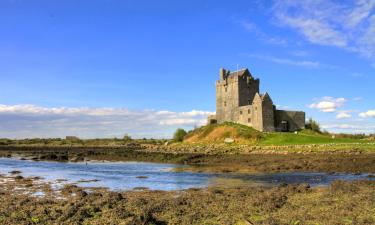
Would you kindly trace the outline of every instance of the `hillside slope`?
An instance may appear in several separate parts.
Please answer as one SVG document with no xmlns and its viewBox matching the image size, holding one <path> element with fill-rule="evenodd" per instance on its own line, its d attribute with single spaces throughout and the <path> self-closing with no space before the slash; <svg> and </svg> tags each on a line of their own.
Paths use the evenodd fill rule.
<svg viewBox="0 0 375 225">
<path fill-rule="evenodd" d="M 236 143 L 247 143 L 256 144 L 262 136 L 262 133 L 250 127 L 243 125 L 232 123 L 227 122 L 222 124 L 214 124 L 201 127 L 194 130 L 190 132 L 185 136 L 184 141 L 186 143 L 219 143 L 224 142 L 225 139 L 228 138 L 234 139 Z"/>
<path fill-rule="evenodd" d="M 192 131 L 187 134 L 184 139 L 184 143 L 223 143 L 226 138 L 234 139 L 234 143 L 242 144 L 263 145 L 282 145 L 305 144 L 319 144 L 342 143 L 369 142 L 365 140 L 348 138 L 332 138 L 332 135 L 319 133 L 309 130 L 303 130 L 295 133 L 293 132 L 278 132 L 266 133 L 260 132 L 250 127 L 244 125 L 227 122 L 226 123 L 203 126 Z"/>
</svg>

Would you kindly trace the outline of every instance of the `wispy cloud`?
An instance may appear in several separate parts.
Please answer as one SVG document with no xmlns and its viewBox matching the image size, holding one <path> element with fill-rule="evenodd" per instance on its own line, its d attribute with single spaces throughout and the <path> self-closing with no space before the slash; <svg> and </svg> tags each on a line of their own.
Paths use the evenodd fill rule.
<svg viewBox="0 0 375 225">
<path fill-rule="evenodd" d="M 309 105 L 308 107 L 311 108 L 320 110 L 322 112 L 331 113 L 336 112 L 337 108 L 341 107 L 348 101 L 344 98 L 339 98 L 327 97 L 323 97 L 323 98 Z"/>
<path fill-rule="evenodd" d="M 320 63 L 315 61 L 301 60 L 294 60 L 286 58 L 280 58 L 268 55 L 256 54 L 242 54 L 247 57 L 254 58 L 258 59 L 275 63 L 280 64 L 295 66 L 305 67 L 312 68 L 317 68 L 325 65 L 320 64 Z"/>
<path fill-rule="evenodd" d="M 312 43 L 317 44 L 342 48 L 352 52 L 356 52 L 365 57 L 371 58 L 375 56 L 375 17 L 374 12 L 375 4 L 375 0 L 369 0 L 349 1 L 344 3 L 330 0 L 309 0 L 305 1 L 293 0 L 287 0 L 285 1 L 275 1 L 273 8 L 274 16 L 277 21 L 277 25 L 286 26 L 296 30 L 299 33 L 308 41 Z"/>
<path fill-rule="evenodd" d="M 178 127 L 190 128 L 196 125 L 203 125 L 206 121 L 207 116 L 214 113 L 210 112 L 194 110 L 186 112 L 159 111 L 153 110 L 132 110 L 121 108 L 77 108 L 61 107 L 51 108 L 32 105 L 0 105 L 0 137 L 18 138 L 35 137 L 63 137 L 67 135 L 75 135 L 84 138 L 107 137 L 121 137 L 124 133 L 128 133 L 135 137 L 170 137 L 175 129 Z"/>
<path fill-rule="evenodd" d="M 294 56 L 300 57 L 304 57 L 309 55 L 310 53 L 306 51 L 302 50 L 298 50 L 294 51 L 291 51 L 290 54 Z"/>
<path fill-rule="evenodd" d="M 245 20 L 240 22 L 240 24 L 247 30 L 251 32 L 256 36 L 256 38 L 266 43 L 275 45 L 279 45 L 284 46 L 288 44 L 287 40 L 279 37 L 271 36 L 264 32 L 254 23 L 248 20 Z"/>
</svg>

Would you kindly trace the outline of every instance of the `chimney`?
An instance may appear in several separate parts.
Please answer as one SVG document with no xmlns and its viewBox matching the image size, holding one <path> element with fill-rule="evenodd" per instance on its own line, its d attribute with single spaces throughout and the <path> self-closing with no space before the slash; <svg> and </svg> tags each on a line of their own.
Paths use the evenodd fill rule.
<svg viewBox="0 0 375 225">
<path fill-rule="evenodd" d="M 225 80 L 227 75 L 226 72 L 226 70 L 224 68 L 220 68 L 220 80 Z"/>
</svg>

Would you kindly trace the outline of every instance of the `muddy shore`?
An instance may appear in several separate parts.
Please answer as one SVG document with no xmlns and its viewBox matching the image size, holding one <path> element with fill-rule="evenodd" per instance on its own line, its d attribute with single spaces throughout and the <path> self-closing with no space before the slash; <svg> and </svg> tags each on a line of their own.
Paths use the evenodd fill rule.
<svg viewBox="0 0 375 225">
<path fill-rule="evenodd" d="M 68 184 L 57 190 L 52 188 L 50 184 L 42 182 L 36 178 L 18 178 L 14 175 L 0 175 L 0 224 L 125 224 L 129 225 L 196 224 L 235 224 L 239 225 L 262 224 L 375 224 L 375 181 L 361 181 L 351 182 L 335 181 L 328 187 L 320 187 L 310 188 L 308 184 L 290 185 L 281 185 L 272 188 L 259 186 L 211 187 L 204 189 L 191 189 L 179 191 L 158 191 L 138 190 L 123 192 L 113 192 L 102 189 L 87 189 Z M 43 195 L 36 195 L 32 193 L 42 191 Z"/>
<path fill-rule="evenodd" d="M 275 154 L 213 154 L 191 153 L 177 153 L 150 151 L 146 149 L 139 149 L 135 146 L 107 148 L 75 147 L 8 147 L 2 146 L 0 149 L 0 157 L 8 157 L 17 156 L 35 160 L 70 161 L 75 162 L 85 160 L 133 161 L 155 162 L 166 163 L 174 163 L 190 165 L 187 169 L 197 171 L 228 172 L 335 172 L 358 173 L 375 173 L 375 153 L 345 152 L 325 153 L 327 152 L 301 153 Z"/>
</svg>

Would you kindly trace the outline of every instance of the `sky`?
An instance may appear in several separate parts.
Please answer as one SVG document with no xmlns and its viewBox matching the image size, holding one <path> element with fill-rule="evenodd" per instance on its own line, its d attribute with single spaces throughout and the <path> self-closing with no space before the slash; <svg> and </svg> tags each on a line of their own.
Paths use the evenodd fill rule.
<svg viewBox="0 0 375 225">
<path fill-rule="evenodd" d="M 110 137 L 121 137 L 125 134 L 138 138 L 169 138 L 177 127 L 188 129 L 205 124 L 207 116 L 215 112 L 215 82 L 219 77 L 219 69 L 223 67 L 233 71 L 239 68 L 248 67 L 253 76 L 261 79 L 261 93 L 268 92 L 276 106 L 281 109 L 306 111 L 307 118 L 312 117 L 320 123 L 323 129 L 333 132 L 358 133 L 375 133 L 375 0 L 305 0 L 282 0 L 278 1 L 244 0 L 227 1 L 205 0 L 173 1 L 169 0 L 0 0 L 0 137 L 8 138 L 59 137 L 73 135 L 83 138 Z"/>
</svg>

